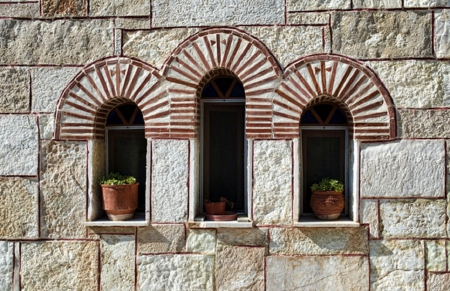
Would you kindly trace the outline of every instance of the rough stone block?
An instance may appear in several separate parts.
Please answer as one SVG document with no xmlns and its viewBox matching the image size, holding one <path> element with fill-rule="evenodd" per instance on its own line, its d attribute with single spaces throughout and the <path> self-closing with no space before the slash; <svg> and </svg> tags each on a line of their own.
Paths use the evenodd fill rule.
<svg viewBox="0 0 450 291">
<path fill-rule="evenodd" d="M 379 214 L 378 207 L 378 201 L 376 200 L 372 200 L 364 199 L 359 203 L 361 203 L 360 210 L 360 222 L 364 224 L 369 224 L 370 234 L 372 238 L 378 238 L 380 235 Z"/>
<path fill-rule="evenodd" d="M 51 22 L 39 21 L 25 21 L 13 19 L 0 20 L 0 64 L 21 64 L 25 65 L 32 64 L 85 64 L 113 54 L 114 50 L 113 41 L 113 21 L 100 19 L 90 20 L 56 20 Z"/>
<path fill-rule="evenodd" d="M 182 222 L 187 219 L 188 183 L 188 141 L 182 140 L 153 140 L 152 143 L 152 202 L 152 222 Z"/>
<path fill-rule="evenodd" d="M 45 114 L 39 116 L 39 124 L 40 138 L 43 139 L 50 139 L 53 137 L 54 127 L 54 115 L 52 114 Z"/>
<path fill-rule="evenodd" d="M 97 182 L 105 173 L 105 140 L 103 139 L 88 140 L 88 179 L 89 183 L 88 188 L 88 210 L 87 221 L 93 221 L 105 216 L 105 213 L 103 209 L 102 192 L 101 186 Z"/>
<path fill-rule="evenodd" d="M 224 245 L 247 246 L 268 246 L 267 229 L 254 228 L 244 229 L 231 229 L 219 228 L 217 231 L 217 237 L 218 243 Z"/>
<path fill-rule="evenodd" d="M 42 0 L 42 7 L 44 16 L 87 16 L 87 0 Z"/>
<path fill-rule="evenodd" d="M 14 243 L 5 241 L 0 241 L 0 290 L 12 290 L 13 278 L 13 262 L 14 258 L 13 257 Z"/>
<path fill-rule="evenodd" d="M 446 291 L 450 290 L 450 273 L 447 273 L 443 274 L 428 274 L 427 285 L 427 290 L 434 291 Z"/>
<path fill-rule="evenodd" d="M 157 291 L 172 290 L 213 290 L 213 274 L 214 256 L 194 255 L 151 255 L 147 256 L 138 256 L 138 290 L 153 290 Z"/>
<path fill-rule="evenodd" d="M 446 58 L 450 56 L 450 10 L 443 10 L 435 12 L 435 48 L 436 56 L 440 58 Z"/>
<path fill-rule="evenodd" d="M 450 118 L 450 110 L 441 109 L 431 110 L 402 109 L 397 111 L 398 131 L 398 137 L 403 138 L 450 138 L 450 125 L 448 121 Z"/>
<path fill-rule="evenodd" d="M 22 113 L 29 112 L 30 100 L 30 80 L 29 76 L 28 69 L 24 68 L 0 68 L 0 113 Z M 2 6 L 0 4 L 0 9 Z"/>
<path fill-rule="evenodd" d="M 130 235 L 134 235 L 135 233 L 135 228 L 125 227 L 116 227 L 109 226 L 105 227 L 89 227 L 88 230 L 88 235 L 93 239 L 100 239 L 102 234 L 112 235 L 110 234 L 115 234 L 126 235 L 124 234 Z"/>
<path fill-rule="evenodd" d="M 256 224 L 262 225 L 279 224 L 291 224 L 292 218 L 292 142 L 288 141 L 267 141 L 255 141 L 254 146 L 253 177 L 254 175 L 253 198 L 253 218 Z"/>
<path fill-rule="evenodd" d="M 15 3 L 7 4 L 8 2 L 4 3 L 1 0 L 2 5 L 0 5 L 0 17 L 5 17 L 28 18 L 36 18 L 40 17 L 40 6 L 38 2 L 34 3 Z M 18 2 L 16 1 L 10 1 L 13 2 Z"/>
<path fill-rule="evenodd" d="M 447 236 L 446 225 L 446 200 L 429 200 L 419 199 L 417 200 L 382 200 L 380 203 L 380 214 L 382 226 L 382 236 L 388 238 L 406 238 L 410 237 L 417 238 L 441 238 Z"/>
<path fill-rule="evenodd" d="M 37 175 L 38 163 L 38 131 L 37 120 L 35 116 L 21 115 L 2 115 L 0 118 L 0 175 Z"/>
<path fill-rule="evenodd" d="M 97 16 L 141 16 L 139 15 L 145 16 L 150 14 L 150 0 L 129 0 L 125 1 L 103 0 L 90 0 L 90 15 Z"/>
<path fill-rule="evenodd" d="M 410 8 L 429 7 L 450 7 L 450 1 L 446 0 L 404 0 L 404 7 L 406 8 Z"/>
<path fill-rule="evenodd" d="M 21 282 L 22 290 L 97 290 L 98 264 L 98 243 L 94 242 L 27 242 L 22 243 L 21 254 Z"/>
<path fill-rule="evenodd" d="M 356 8 L 378 8 L 376 9 L 385 8 L 402 8 L 402 0 L 375 0 L 377 1 L 371 0 L 353 0 L 353 7 Z"/>
<path fill-rule="evenodd" d="M 115 24 L 116 28 L 129 29 L 150 29 L 150 18 L 116 18 Z"/>
<path fill-rule="evenodd" d="M 402 290 L 415 291 L 424 290 L 424 259 L 423 246 L 420 241 L 394 240 L 390 241 L 376 240 L 372 240 L 370 244 L 370 290 L 378 291 L 381 290 Z"/>
<path fill-rule="evenodd" d="M 86 192 L 87 188 L 86 173 L 86 167 L 87 155 L 86 144 L 82 142 L 60 142 L 53 141 L 49 142 L 43 142 L 42 147 L 41 185 L 41 234 L 43 237 L 60 238 L 80 238 L 85 236 L 85 231 L 84 222 L 86 219 Z"/>
<path fill-rule="evenodd" d="M 215 280 L 216 290 L 220 291 L 245 290 L 264 290 L 264 263 L 265 247 L 249 247 L 227 246 L 219 249 L 217 253 L 215 272 Z"/>
<path fill-rule="evenodd" d="M 287 0 L 287 10 L 292 11 L 318 10 L 339 9 L 351 9 L 351 0 L 313 0 L 309 1 L 297 0 Z"/>
<path fill-rule="evenodd" d="M 369 290 L 368 282 L 369 266 L 367 257 L 353 256 L 348 257 L 342 256 L 316 256 L 294 257 L 287 257 L 269 256 L 267 259 L 267 278 L 266 291 L 291 290 L 313 291 L 320 290 Z"/>
<path fill-rule="evenodd" d="M 367 232 L 365 228 L 359 228 L 273 228 L 270 229 L 270 243 L 269 250 L 270 254 L 285 255 L 324 255 L 347 254 L 368 254 L 368 249 Z"/>
<path fill-rule="evenodd" d="M 425 241 L 426 247 L 426 255 L 427 263 L 426 265 L 427 271 L 432 271 L 441 272 L 446 271 L 447 258 L 446 255 L 446 242 L 442 240 L 436 240 L 438 241 L 432 240 L 434 241 Z"/>
<path fill-rule="evenodd" d="M 184 248 L 186 238 L 185 237 L 185 229 L 184 224 L 176 224 L 172 225 L 164 224 L 159 225 L 153 224 L 149 226 L 144 228 L 138 228 L 138 253 L 156 253 L 181 252 Z"/>
<path fill-rule="evenodd" d="M 49 68 L 48 66 L 43 68 L 32 69 L 31 73 L 32 75 L 32 112 L 54 112 L 56 109 L 57 102 L 62 92 L 67 85 L 76 75 L 80 70 L 80 68 L 58 67 Z"/>
<path fill-rule="evenodd" d="M 337 12 L 332 14 L 333 44 L 333 52 L 351 56 L 355 58 L 390 58 L 413 57 L 432 57 L 432 45 L 431 34 L 432 28 L 431 13 L 426 12 Z"/>
<path fill-rule="evenodd" d="M 186 248 L 188 252 L 193 252 L 214 253 L 216 249 L 216 230 L 198 229 L 190 229 L 188 233 L 187 243 L 186 244 Z"/>
<path fill-rule="evenodd" d="M 312 12 L 310 13 L 289 13 L 288 16 L 288 23 L 291 24 L 328 24 L 329 22 L 330 13 L 324 12 Z"/>
<path fill-rule="evenodd" d="M 0 178 L 0 238 L 10 239 L 15 238 L 36 238 L 39 236 L 38 231 L 38 188 L 37 181 L 33 181 L 25 178 Z"/>
<path fill-rule="evenodd" d="M 116 291 L 135 290 L 135 240 L 134 236 L 120 235 L 103 235 L 101 242 L 101 290 Z"/>
<path fill-rule="evenodd" d="M 153 27 L 187 26 L 224 25 L 249 24 L 282 24 L 284 21 L 284 0 L 254 0 L 250 2 L 243 2 L 239 0 L 230 0 L 226 2 L 219 0 L 188 2 L 181 0 L 156 0 L 152 2 L 153 12 Z"/>
<path fill-rule="evenodd" d="M 436 140 L 402 140 L 397 142 L 369 144 L 362 145 L 361 150 L 361 197 L 445 197 L 445 146 L 444 141 Z"/>
</svg>

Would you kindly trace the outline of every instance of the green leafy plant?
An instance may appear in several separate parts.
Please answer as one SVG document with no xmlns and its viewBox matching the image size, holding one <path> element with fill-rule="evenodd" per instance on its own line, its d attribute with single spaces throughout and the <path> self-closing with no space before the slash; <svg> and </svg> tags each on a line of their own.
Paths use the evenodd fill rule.
<svg viewBox="0 0 450 291">
<path fill-rule="evenodd" d="M 340 192 L 344 190 L 344 184 L 335 179 L 331 179 L 327 177 L 328 178 L 323 178 L 319 183 L 315 183 L 312 185 L 310 187 L 312 191 L 333 191 Z"/>
<path fill-rule="evenodd" d="M 99 180 L 99 184 L 104 185 L 119 185 L 134 184 L 136 183 L 136 179 L 132 176 L 126 176 L 122 175 L 119 173 L 111 173 L 105 177 L 103 177 Z"/>
</svg>

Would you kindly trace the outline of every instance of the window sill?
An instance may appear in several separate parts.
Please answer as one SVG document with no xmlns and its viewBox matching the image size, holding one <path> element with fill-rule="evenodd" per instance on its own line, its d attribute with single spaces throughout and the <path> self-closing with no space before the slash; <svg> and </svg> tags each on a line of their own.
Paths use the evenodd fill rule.
<svg viewBox="0 0 450 291">
<path fill-rule="evenodd" d="M 320 220 L 313 216 L 301 216 L 299 221 L 294 223 L 295 228 L 296 227 L 350 227 L 359 227 L 360 223 L 352 221 L 349 217 L 343 216 L 340 217 L 336 220 L 328 221 L 324 220 Z"/>
<path fill-rule="evenodd" d="M 193 222 L 192 221 L 188 223 L 190 229 L 191 228 L 252 228 L 253 226 L 253 222 L 245 215 L 238 215 L 237 220 L 229 221 L 206 221 L 205 219 L 205 215 L 201 215 L 197 216 Z"/>
<path fill-rule="evenodd" d="M 109 220 L 106 216 L 94 221 L 89 221 L 85 222 L 85 226 L 148 226 L 150 222 L 145 220 L 145 213 L 139 212 L 141 213 L 135 213 L 135 217 L 131 220 L 123 221 L 113 221 Z"/>
</svg>

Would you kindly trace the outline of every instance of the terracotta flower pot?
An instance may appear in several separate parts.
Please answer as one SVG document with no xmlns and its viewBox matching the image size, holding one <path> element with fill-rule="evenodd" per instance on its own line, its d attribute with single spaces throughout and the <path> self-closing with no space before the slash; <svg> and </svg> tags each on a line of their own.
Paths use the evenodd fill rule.
<svg viewBox="0 0 450 291">
<path fill-rule="evenodd" d="M 204 205 L 206 214 L 211 215 L 221 215 L 225 214 L 226 201 L 222 201 L 220 202 L 205 202 Z"/>
<path fill-rule="evenodd" d="M 345 200 L 343 195 L 343 191 L 339 192 L 333 191 L 327 191 L 323 192 L 319 191 L 312 191 L 311 202 L 310 200 L 310 205 L 313 211 L 317 218 L 324 220 L 334 220 L 338 218 L 342 212 L 345 206 Z"/>
<path fill-rule="evenodd" d="M 106 212 L 109 219 L 115 221 L 131 220 L 134 216 L 134 213 L 138 206 L 138 187 L 139 183 L 128 185 L 101 185 L 102 189 L 103 204 L 103 208 Z"/>
</svg>

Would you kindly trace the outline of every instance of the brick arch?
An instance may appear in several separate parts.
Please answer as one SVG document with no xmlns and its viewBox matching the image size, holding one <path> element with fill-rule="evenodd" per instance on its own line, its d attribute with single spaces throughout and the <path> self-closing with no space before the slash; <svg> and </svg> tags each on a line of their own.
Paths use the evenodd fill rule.
<svg viewBox="0 0 450 291">
<path fill-rule="evenodd" d="M 165 65 L 163 73 L 169 83 L 170 109 L 172 114 L 170 118 L 170 137 L 179 138 L 191 138 L 197 136 L 199 121 L 199 103 L 197 91 L 203 81 L 221 74 L 221 70 L 225 76 L 231 72 L 243 83 L 246 96 L 246 134 L 248 138 L 264 137 L 271 138 L 272 100 L 276 85 L 282 77 L 282 72 L 277 62 L 263 43 L 240 30 L 232 28 L 216 28 L 204 30 L 189 38 L 176 49 Z"/>
<path fill-rule="evenodd" d="M 151 123 L 167 123 L 169 112 L 169 102 L 165 97 L 166 93 L 160 89 L 161 77 L 156 69 L 142 62 L 128 58 L 118 57 L 101 60 L 84 68 L 69 84 L 63 92 L 58 102 L 55 120 L 55 131 L 54 138 L 64 140 L 88 140 L 98 138 L 104 138 L 104 125 L 106 121 L 106 117 L 110 110 L 116 106 L 128 102 L 134 102 L 142 112 L 144 116 L 147 137 L 151 137 Z"/>
<path fill-rule="evenodd" d="M 284 79 L 276 90 L 277 95 L 274 101 L 274 135 L 278 138 L 287 138 L 298 137 L 299 131 L 300 116 L 305 108 L 312 103 L 316 103 L 327 96 L 335 98 L 345 106 L 350 114 L 350 131 L 357 140 L 383 140 L 396 138 L 396 123 L 394 106 L 391 97 L 378 78 L 373 72 L 359 63 L 343 56 L 331 55 L 316 55 L 301 59 L 287 68 L 284 75 Z"/>
</svg>

